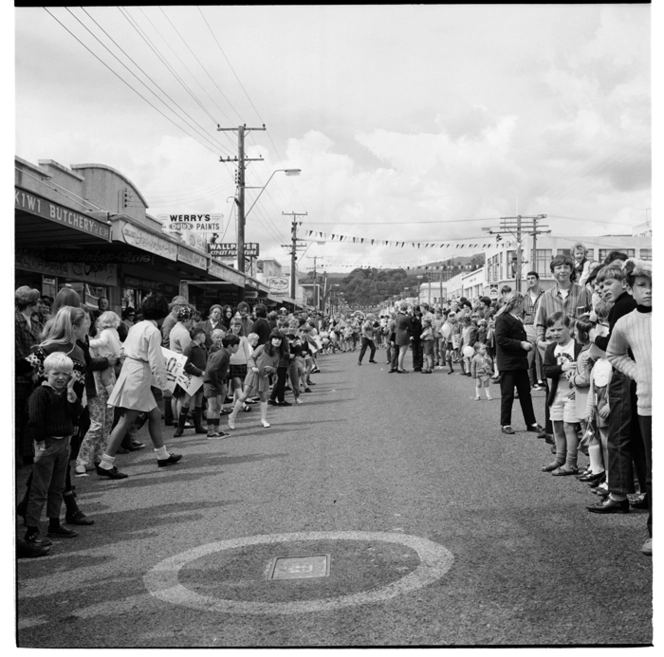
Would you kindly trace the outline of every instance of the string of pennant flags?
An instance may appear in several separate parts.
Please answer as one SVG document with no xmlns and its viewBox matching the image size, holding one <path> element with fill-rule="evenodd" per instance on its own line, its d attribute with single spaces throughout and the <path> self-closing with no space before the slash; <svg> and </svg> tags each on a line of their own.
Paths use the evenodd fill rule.
<svg viewBox="0 0 664 657">
<path fill-rule="evenodd" d="M 495 246 L 495 242 L 483 242 L 479 241 L 462 243 L 449 241 L 436 242 L 389 240 L 385 240 L 344 235 L 333 233 L 330 234 L 319 231 L 311 230 L 305 230 L 305 236 L 332 242 L 340 242 L 378 246 L 398 247 L 403 248 L 407 246 L 420 249 L 425 248 L 439 248 L 472 249 L 480 248 L 484 249 Z M 502 241 L 503 247 L 509 248 L 516 245 L 516 241 Z"/>
</svg>

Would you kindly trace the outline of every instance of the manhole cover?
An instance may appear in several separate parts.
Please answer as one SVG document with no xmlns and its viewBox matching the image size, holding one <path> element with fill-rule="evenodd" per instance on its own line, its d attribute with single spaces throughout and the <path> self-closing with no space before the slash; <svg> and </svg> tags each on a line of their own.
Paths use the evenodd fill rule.
<svg viewBox="0 0 664 657">
<path fill-rule="evenodd" d="M 295 557 L 278 557 L 273 560 L 269 569 L 268 580 L 312 578 L 329 577 L 330 555 L 321 555 L 317 556 Z"/>
</svg>

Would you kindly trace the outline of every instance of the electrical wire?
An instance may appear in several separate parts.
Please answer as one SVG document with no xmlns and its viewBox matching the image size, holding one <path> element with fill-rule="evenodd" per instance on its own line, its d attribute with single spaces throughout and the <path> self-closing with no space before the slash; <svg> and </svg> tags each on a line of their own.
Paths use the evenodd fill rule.
<svg viewBox="0 0 664 657">
<path fill-rule="evenodd" d="M 176 127 L 183 132 L 189 137 L 192 138 L 205 148 L 217 156 L 219 151 L 211 149 L 209 145 L 204 143 L 188 132 L 146 98 L 113 69 L 86 45 L 66 26 L 53 14 L 45 7 L 42 8 L 94 57 L 143 100 Z"/>
<path fill-rule="evenodd" d="M 159 7 L 162 12 L 178 35 L 183 42 L 187 47 L 196 60 L 226 101 L 238 116 L 242 123 L 242 117 L 218 85 L 214 79 L 200 61 L 196 55 L 193 51 L 189 46 L 187 42 L 181 35 L 166 13 L 164 11 L 162 7 Z"/>
<path fill-rule="evenodd" d="M 223 109 L 221 108 L 198 80 L 192 71 L 172 47 L 168 41 L 150 19 L 143 9 L 140 6 L 139 9 L 146 19 L 182 65 L 189 73 L 194 80 L 207 95 L 219 111 L 224 118 L 230 122 L 230 119 Z M 216 125 L 219 123 L 207 110 L 184 82 L 173 70 L 173 73 L 188 92 L 194 99 L 204 110 Z M 230 136 L 224 132 L 223 136 L 235 147 Z M 138 25 L 138 23 L 135 18 L 131 19 Z M 128 16 L 131 16 L 126 8 L 125 10 Z"/>
</svg>

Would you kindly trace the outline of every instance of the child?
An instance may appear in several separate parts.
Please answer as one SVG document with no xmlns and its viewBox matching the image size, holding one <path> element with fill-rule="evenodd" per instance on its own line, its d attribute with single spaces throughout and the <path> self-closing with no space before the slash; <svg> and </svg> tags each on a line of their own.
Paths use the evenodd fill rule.
<svg viewBox="0 0 664 657">
<path fill-rule="evenodd" d="M 185 372 L 193 376 L 202 377 L 207 365 L 206 333 L 202 325 L 191 329 L 191 342 L 184 348 L 183 355 L 188 358 L 184 368 Z M 179 411 L 178 426 L 173 435 L 178 438 L 183 435 L 186 421 L 192 401 L 194 406 L 192 414 L 195 433 L 206 433 L 206 429 L 202 425 L 202 413 L 203 385 L 193 395 L 189 395 L 180 388 L 182 398 L 178 400 Z"/>
<path fill-rule="evenodd" d="M 457 321 L 455 312 L 450 311 L 447 316 L 445 321 L 442 326 L 441 331 L 445 344 L 445 359 L 449 369 L 448 374 L 449 375 L 454 373 L 453 362 L 454 350 L 453 336 L 455 325 Z"/>
<path fill-rule="evenodd" d="M 471 360 L 471 371 L 476 383 L 476 393 L 475 400 L 481 400 L 480 392 L 483 385 L 484 387 L 487 400 L 492 400 L 490 393 L 490 378 L 493 371 L 493 362 L 492 358 L 488 356 L 486 343 L 482 342 L 476 342 L 474 348 L 476 353 Z"/>
<path fill-rule="evenodd" d="M 595 437 L 589 445 L 590 472 L 579 479 L 597 487 L 607 480 L 608 458 L 608 432 L 610 409 L 608 391 L 612 373 L 612 367 L 604 352 L 593 344 L 589 351 L 589 358 L 596 359 L 590 370 L 586 410 L 584 414 L 587 426 L 592 426 L 595 431 Z M 611 304 L 601 299 L 596 306 L 595 311 L 599 321 L 606 320 Z M 594 340 L 593 333 L 601 329 L 596 328 L 589 336 Z"/>
<path fill-rule="evenodd" d="M 579 318 L 575 323 L 575 330 L 574 334 L 576 341 L 582 345 L 581 351 L 578 358 L 576 368 L 570 380 L 573 387 L 573 391 L 575 403 L 575 413 L 580 422 L 581 428 L 581 437 L 585 434 L 587 428 L 587 424 L 585 420 L 586 414 L 587 401 L 589 390 L 589 379 L 590 371 L 589 358 L 590 340 L 589 335 L 595 324 L 590 321 L 590 316 L 587 312 Z M 588 454 L 588 445 L 582 442 L 578 446 L 584 454 Z"/>
<path fill-rule="evenodd" d="M 229 429 L 235 429 L 235 424 L 238 413 L 249 394 L 255 392 L 259 394 L 261 419 L 262 426 L 266 428 L 271 427 L 266 418 L 268 405 L 269 383 L 268 378 L 270 374 L 276 373 L 280 359 L 283 340 L 283 334 L 276 329 L 272 329 L 267 344 L 258 346 L 248 360 L 248 372 L 244 382 L 244 390 L 236 402 L 228 420 Z M 247 338 L 251 340 L 254 334 L 250 334 Z"/>
<path fill-rule="evenodd" d="M 97 320 L 98 338 L 94 339 L 90 339 L 90 346 L 93 354 L 100 358 L 107 357 L 114 357 L 116 360 L 120 359 L 122 347 L 117 329 L 121 323 L 119 316 L 114 311 L 104 311 Z M 108 394 L 110 395 L 113 389 L 115 382 L 115 375 L 114 368 L 110 367 L 100 372 L 101 383 Z"/>
<path fill-rule="evenodd" d="M 28 498 L 25 541 L 33 545 L 43 547 L 53 544 L 48 538 L 39 539 L 39 520 L 46 504 L 49 521 L 48 536 L 67 538 L 77 537 L 78 533 L 60 524 L 60 514 L 70 453 L 70 440 L 75 431 L 75 423 L 83 410 L 81 402 L 74 391 L 73 362 L 64 352 L 53 352 L 44 359 L 43 366 L 46 379 L 31 395 L 28 402 L 28 426 L 35 444 L 35 453 L 32 472 L 32 484 Z"/>
<path fill-rule="evenodd" d="M 434 365 L 434 332 L 432 320 L 428 317 L 423 317 L 422 322 L 422 331 L 421 338 L 423 350 L 424 366 L 422 373 L 432 373 Z"/>
<path fill-rule="evenodd" d="M 607 357 L 615 369 L 636 381 L 637 403 L 637 415 L 646 452 L 646 490 L 650 512 L 647 525 L 650 538 L 643 544 L 642 553 L 647 556 L 652 556 L 652 375 L 652 263 L 630 258 L 623 265 L 628 289 L 637 305 L 635 310 L 619 318 L 613 328 L 607 351 Z"/>
<path fill-rule="evenodd" d="M 576 412 L 576 406 L 573 396 L 570 396 L 570 380 L 576 369 L 576 364 L 582 345 L 571 338 L 572 319 L 563 312 L 556 312 L 547 319 L 547 327 L 551 333 L 553 341 L 545 350 L 544 373 L 551 381 L 547 404 L 550 410 L 550 417 L 553 424 L 554 437 L 556 448 L 556 457 L 555 461 L 543 467 L 541 471 L 550 472 L 555 476 L 566 476 L 578 473 L 577 461 L 578 437 L 576 427 L 579 421 Z"/>
<path fill-rule="evenodd" d="M 203 380 L 203 394 L 207 402 L 207 439 L 218 439 L 230 435 L 223 431 L 219 431 L 219 419 L 226 393 L 226 379 L 228 375 L 230 362 L 230 356 L 238 351 L 240 344 L 240 338 L 234 334 L 224 336 L 219 347 L 214 350 L 210 349 Z M 214 330 L 212 336 L 213 344 L 215 340 Z"/>
</svg>

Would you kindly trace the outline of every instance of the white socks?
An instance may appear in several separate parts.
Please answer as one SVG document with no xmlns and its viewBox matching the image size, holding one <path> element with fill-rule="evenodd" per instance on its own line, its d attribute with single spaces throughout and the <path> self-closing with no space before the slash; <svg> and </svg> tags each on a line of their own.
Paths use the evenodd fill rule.
<svg viewBox="0 0 664 657">
<path fill-rule="evenodd" d="M 167 450 L 165 445 L 160 448 L 154 448 L 153 450 L 156 454 L 159 460 L 167 459 L 171 456 Z"/>
<path fill-rule="evenodd" d="M 102 455 L 99 467 L 107 470 L 111 470 L 114 466 L 115 457 L 110 456 L 104 453 Z"/>
</svg>

